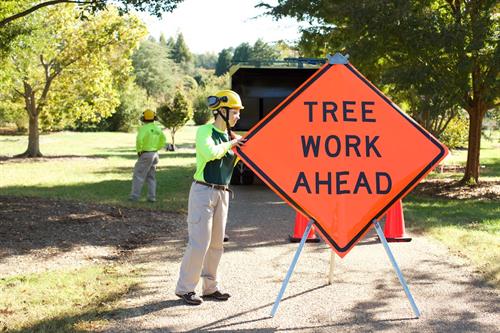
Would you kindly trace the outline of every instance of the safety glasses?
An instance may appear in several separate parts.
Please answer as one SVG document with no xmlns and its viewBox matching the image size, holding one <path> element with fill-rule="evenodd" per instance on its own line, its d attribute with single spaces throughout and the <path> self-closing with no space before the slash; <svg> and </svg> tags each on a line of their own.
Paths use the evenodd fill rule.
<svg viewBox="0 0 500 333">
<path fill-rule="evenodd" d="M 224 103 L 228 102 L 228 97 L 226 96 L 216 97 L 218 96 L 210 96 L 207 98 L 208 106 L 211 108 L 215 108 L 219 106 L 221 102 Z"/>
</svg>

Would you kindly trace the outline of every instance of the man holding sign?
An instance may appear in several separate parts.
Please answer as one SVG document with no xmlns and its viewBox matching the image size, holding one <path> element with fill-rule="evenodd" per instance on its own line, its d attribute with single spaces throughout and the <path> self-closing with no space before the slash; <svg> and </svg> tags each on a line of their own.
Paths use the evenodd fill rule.
<svg viewBox="0 0 500 333">
<path fill-rule="evenodd" d="M 196 136 L 196 154 L 197 168 L 189 195 L 188 212 L 188 226 L 189 242 L 181 265 L 179 278 L 176 289 L 176 295 L 183 299 L 185 303 L 192 305 L 201 305 L 202 299 L 194 292 L 199 279 L 203 278 L 202 294 L 204 298 L 225 301 L 231 296 L 227 293 L 221 293 L 218 288 L 217 270 L 223 251 L 223 243 L 227 218 L 230 191 L 228 187 L 237 158 L 232 151 L 232 147 L 241 147 L 245 140 L 231 132 L 230 128 L 236 124 L 240 117 L 240 110 L 244 108 L 239 95 L 232 90 L 223 90 L 208 98 L 208 104 L 214 114 L 215 119 L 214 123 L 201 126 L 198 130 Z"/>
</svg>

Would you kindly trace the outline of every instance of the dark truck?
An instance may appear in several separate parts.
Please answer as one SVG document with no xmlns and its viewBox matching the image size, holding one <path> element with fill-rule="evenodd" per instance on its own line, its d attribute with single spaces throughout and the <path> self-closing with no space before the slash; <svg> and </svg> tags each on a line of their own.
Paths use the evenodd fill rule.
<svg viewBox="0 0 500 333">
<path fill-rule="evenodd" d="M 277 61 L 270 63 L 242 63 L 234 65 L 230 68 L 231 81 L 231 89 L 239 94 L 245 109 L 241 113 L 241 117 L 234 129 L 236 132 L 244 132 L 249 130 L 278 105 L 282 101 L 311 76 L 322 65 L 327 59 L 296 58 L 288 58 L 283 61 Z M 253 172 L 241 162 L 235 167 L 231 181 L 231 184 L 240 185 L 246 185 L 253 184 L 255 178 Z"/>
</svg>

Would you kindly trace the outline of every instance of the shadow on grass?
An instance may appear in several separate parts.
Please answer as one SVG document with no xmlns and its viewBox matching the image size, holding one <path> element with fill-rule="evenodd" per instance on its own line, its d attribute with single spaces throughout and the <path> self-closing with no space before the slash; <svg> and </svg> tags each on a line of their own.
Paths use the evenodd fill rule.
<svg viewBox="0 0 500 333">
<path fill-rule="evenodd" d="M 480 180 L 481 182 L 481 177 L 500 177 L 500 161 L 499 163 L 500 158 L 494 159 L 489 158 L 491 159 L 486 159 L 482 164 L 481 162 L 480 176 Z"/>
<path fill-rule="evenodd" d="M 175 158 L 195 158 L 195 153 L 193 145 L 189 144 L 182 144 L 177 146 L 177 151 L 168 151 L 164 149 L 159 150 L 160 159 Z M 107 153 L 98 153 L 91 156 L 95 156 L 107 158 L 112 157 L 117 157 L 129 159 L 137 159 L 137 155 L 136 151 L 134 147 L 122 147 L 118 148 L 113 148 Z"/>
<path fill-rule="evenodd" d="M 473 226 L 477 231 L 487 227 L 484 223 L 491 220 L 496 219 L 500 216 L 500 206 L 498 201 L 459 200 L 419 197 L 411 195 L 404 200 L 404 210 L 407 222 L 407 226 L 417 231 L 426 230 L 430 228 L 441 226 L 459 226 L 466 227 Z"/>
<path fill-rule="evenodd" d="M 61 199 L 67 199 L 86 202 L 117 204 L 130 206 L 127 200 L 131 187 L 131 182 L 133 171 L 133 167 L 118 167 L 96 172 L 100 174 L 130 174 L 130 180 L 109 180 L 92 183 L 88 183 L 68 184 L 56 186 L 31 186 L 27 187 L 21 185 L 2 187 L 2 195 L 36 196 L 39 197 L 47 197 Z M 165 200 L 170 201 L 174 197 L 181 195 L 183 198 L 187 198 L 187 193 L 191 184 L 192 176 L 194 172 L 194 165 L 189 165 L 185 166 L 177 166 L 159 167 L 156 174 L 157 182 L 157 197 L 159 204 L 153 207 L 168 210 L 174 210 L 180 207 L 170 207 L 160 205 Z M 143 189 L 143 194 L 146 194 L 146 184 Z M 182 205 L 187 207 L 187 202 Z"/>
<path fill-rule="evenodd" d="M 38 163 L 52 161 L 61 161 L 75 159 L 97 159 L 118 158 L 130 160 L 137 160 L 138 156 L 134 149 L 126 148 L 121 149 L 114 149 L 107 153 L 100 153 L 89 155 L 44 155 L 43 157 L 31 158 L 19 158 L 10 156 L 0 155 L 0 164 L 5 163 Z M 159 151 L 160 159 L 177 158 L 195 158 L 195 152 L 182 151 L 178 150 L 173 152 Z"/>
<path fill-rule="evenodd" d="M 86 310 L 76 314 L 62 315 L 52 318 L 48 318 L 40 321 L 30 326 L 17 329 L 11 329 L 7 331 L 14 333 L 51 332 L 90 332 L 86 329 L 80 329 L 76 328 L 77 324 L 87 323 L 107 317 L 112 317 L 117 315 L 123 309 L 117 310 L 111 310 L 111 311 L 102 309 L 99 304 L 109 304 L 115 302 L 125 295 L 122 293 L 113 293 L 113 294 L 100 298 L 96 304 L 89 305 Z"/>
<path fill-rule="evenodd" d="M 108 155 L 59 155 L 55 156 L 50 155 L 46 156 L 33 158 L 20 158 L 8 156 L 0 156 L 0 163 L 36 163 L 50 161 L 64 160 L 77 159 L 101 159 L 109 157 Z"/>
</svg>

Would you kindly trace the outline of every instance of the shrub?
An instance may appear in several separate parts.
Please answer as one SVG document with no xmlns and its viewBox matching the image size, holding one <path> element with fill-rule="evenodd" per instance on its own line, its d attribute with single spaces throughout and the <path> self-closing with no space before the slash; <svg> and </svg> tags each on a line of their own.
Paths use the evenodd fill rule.
<svg viewBox="0 0 500 333">
<path fill-rule="evenodd" d="M 143 111 L 149 106 L 148 104 L 146 91 L 133 82 L 129 82 L 126 86 L 124 90 L 120 95 L 120 104 L 115 113 L 110 118 L 103 120 L 107 125 L 107 130 L 112 131 L 120 131 L 129 132 L 139 125 L 140 121 L 139 120 Z"/>
<path fill-rule="evenodd" d="M 160 121 L 165 127 L 169 129 L 171 135 L 173 151 L 176 149 L 175 144 L 175 133 L 186 124 L 187 121 L 191 119 L 192 115 L 192 107 L 190 102 L 185 96 L 181 90 L 177 90 L 172 102 L 168 102 L 161 105 L 157 110 L 157 115 Z"/>
<path fill-rule="evenodd" d="M 442 134 L 440 135 L 439 140 L 451 149 L 466 146 L 468 137 L 468 117 L 461 113 L 458 116 L 452 119 Z"/>
<path fill-rule="evenodd" d="M 206 100 L 207 96 L 205 92 L 200 92 L 195 98 L 193 104 L 194 113 L 193 115 L 193 119 L 196 125 L 202 125 L 207 123 L 212 117 L 212 111 L 208 108 Z"/>
</svg>

